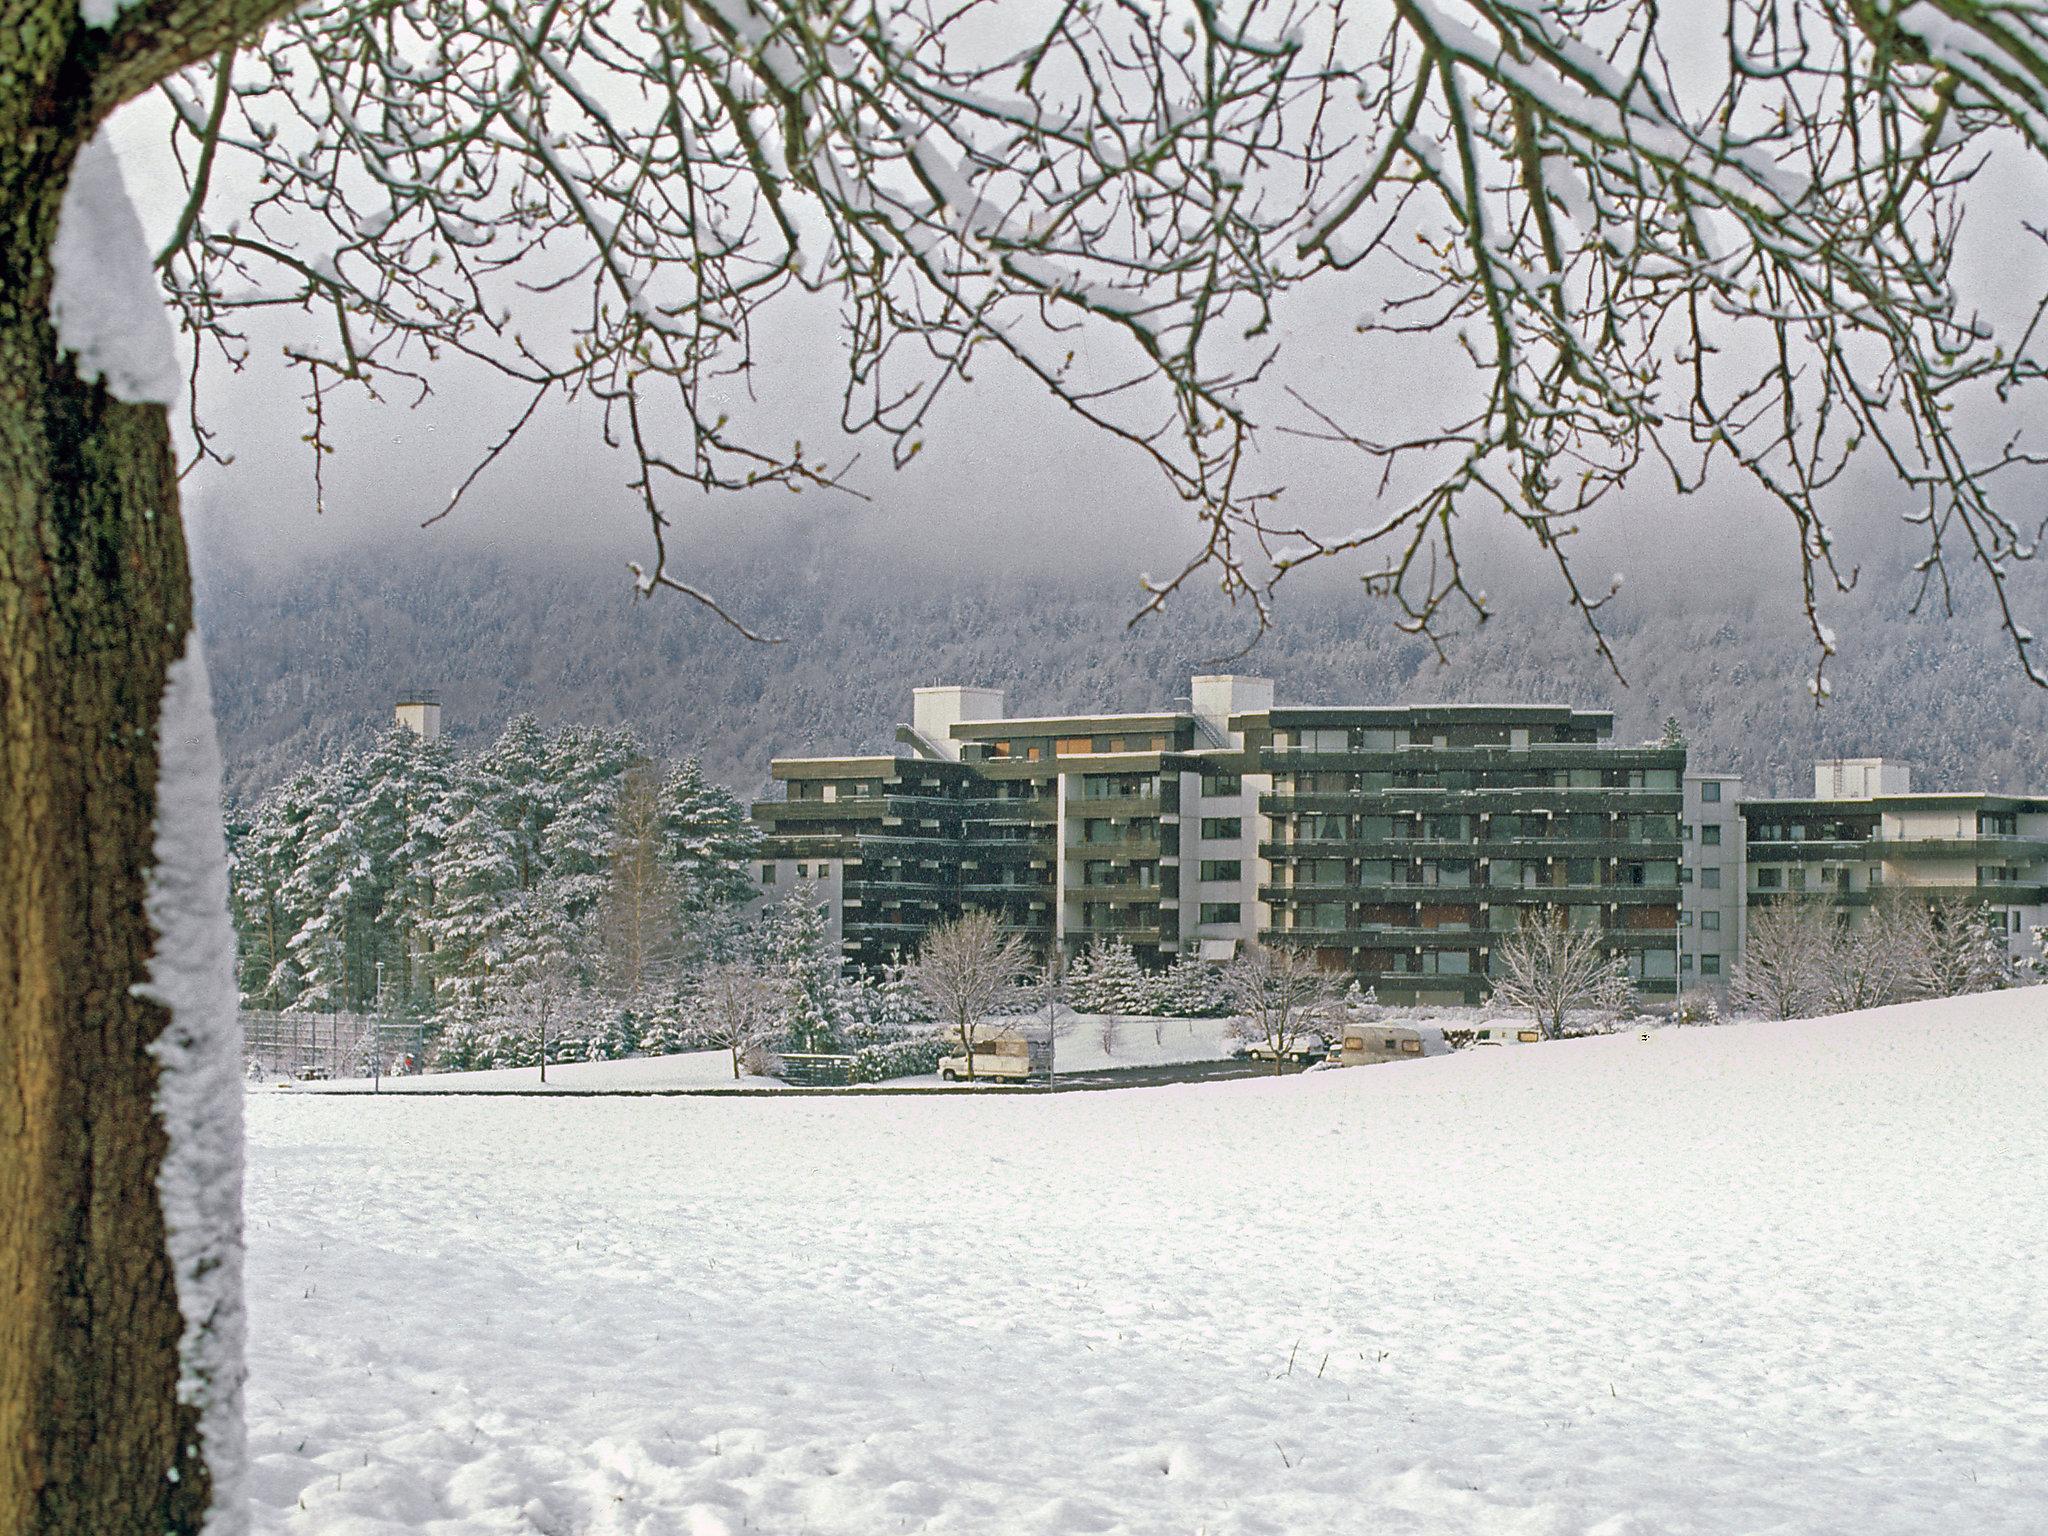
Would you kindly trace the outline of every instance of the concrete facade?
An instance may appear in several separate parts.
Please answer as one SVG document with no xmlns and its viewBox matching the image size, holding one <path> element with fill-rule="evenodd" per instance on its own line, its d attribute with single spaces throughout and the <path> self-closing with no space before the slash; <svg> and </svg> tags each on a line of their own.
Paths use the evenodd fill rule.
<svg viewBox="0 0 2048 1536">
<path fill-rule="evenodd" d="M 1743 949 L 1747 918 L 1746 832 L 1741 812 L 1742 779 L 1732 774 L 1688 770 L 1684 779 L 1681 838 L 1683 842 L 1680 975 L 1682 988 L 1698 987 L 1722 995 Z"/>
<path fill-rule="evenodd" d="M 1746 902 L 1752 907 L 1803 896 L 1823 896 L 1853 923 L 1888 886 L 1926 898 L 1963 897 L 2000 913 L 2015 960 L 2031 953 L 2031 928 L 2048 923 L 2048 798 L 1968 792 L 1915 792 L 1906 767 L 1876 758 L 1816 764 L 1816 788 L 1830 791 L 1810 799 L 1748 801 L 1741 807 L 1746 827 Z"/>
<path fill-rule="evenodd" d="M 924 931 L 969 906 L 989 910 L 1043 954 L 1118 938 L 1154 966 L 1189 952 L 1221 963 L 1252 939 L 1313 948 L 1328 968 L 1350 972 L 1388 1001 L 1476 1002 L 1486 994 L 1493 943 L 1528 918 L 1554 913 L 1607 934 L 1646 994 L 1673 994 L 1679 980 L 1682 745 L 1614 746 L 1611 716 L 1551 706 L 1279 707 L 1265 678 L 1196 676 L 1184 707 L 1140 714 L 1009 717 L 995 689 L 920 688 L 893 758 L 779 759 L 770 768 L 790 796 L 754 807 L 766 833 L 760 875 L 785 889 L 800 863 L 816 870 L 846 957 L 875 965 L 911 952 Z"/>
</svg>

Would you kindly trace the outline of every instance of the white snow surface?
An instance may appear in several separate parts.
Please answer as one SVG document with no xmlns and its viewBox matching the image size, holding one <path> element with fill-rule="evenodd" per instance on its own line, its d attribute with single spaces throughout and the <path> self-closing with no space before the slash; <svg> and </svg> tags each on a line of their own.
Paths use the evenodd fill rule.
<svg viewBox="0 0 2048 1536">
<path fill-rule="evenodd" d="M 77 373 L 87 384 L 104 380 L 108 392 L 120 402 L 172 404 L 182 385 L 175 340 L 142 226 L 124 187 L 118 158 L 107 129 L 103 128 L 78 153 L 60 210 L 58 231 L 52 249 L 54 277 L 49 307 L 61 350 L 76 354 Z"/>
<path fill-rule="evenodd" d="M 2048 1524 L 2048 1006 L 2038 989 L 1813 1021 L 1620 1035 L 1307 1075 L 1093 1094 L 546 1100 L 251 1098 L 252 1488 L 259 1530 L 345 1536 L 478 1533 L 1123 1533 L 1633 1536 L 2036 1534 Z"/>
<path fill-rule="evenodd" d="M 234 934 L 229 917 L 227 859 L 221 819 L 221 768 L 208 675 L 196 631 L 168 672 L 159 729 L 158 810 L 145 910 L 157 935 L 147 979 L 134 990 L 170 1010 L 169 1023 L 150 1049 L 160 1068 L 156 1102 L 169 1142 L 157 1182 L 184 1329 L 180 1344 L 179 1400 L 199 1406 L 199 1441 L 212 1479 L 213 1506 L 204 1529 L 206 1536 L 236 1536 L 247 1529 L 242 1404 L 245 1323 L 242 1290 L 243 1099 Z"/>
</svg>

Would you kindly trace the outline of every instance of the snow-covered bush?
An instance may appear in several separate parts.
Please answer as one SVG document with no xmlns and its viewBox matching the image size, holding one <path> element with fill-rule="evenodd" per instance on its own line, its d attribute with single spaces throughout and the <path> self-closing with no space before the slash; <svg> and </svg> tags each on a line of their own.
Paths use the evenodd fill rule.
<svg viewBox="0 0 2048 1536">
<path fill-rule="evenodd" d="M 849 1072 L 850 1082 L 869 1083 L 911 1076 L 929 1075 L 937 1070 L 940 1058 L 949 1048 L 944 1036 L 927 1034 L 863 1046 L 854 1052 Z"/>
</svg>

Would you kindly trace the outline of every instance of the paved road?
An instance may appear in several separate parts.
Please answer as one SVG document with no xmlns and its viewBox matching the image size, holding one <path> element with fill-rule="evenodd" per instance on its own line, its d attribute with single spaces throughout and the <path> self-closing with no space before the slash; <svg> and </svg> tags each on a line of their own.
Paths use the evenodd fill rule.
<svg viewBox="0 0 2048 1536">
<path fill-rule="evenodd" d="M 1108 1069 L 1084 1073 L 1058 1074 L 1055 1085 L 1057 1091 L 1086 1091 L 1155 1086 L 1174 1083 L 1209 1081 L 1272 1075 L 1271 1064 L 1228 1060 L 1160 1066 Z M 1290 1075 L 1303 1069 L 1289 1064 L 1284 1070 Z M 1041 1082 L 1031 1086 L 1043 1091 L 1045 1085 Z"/>
<path fill-rule="evenodd" d="M 796 1098 L 820 1094 L 914 1094 L 976 1093 L 1017 1094 L 1046 1092 L 1043 1079 L 1027 1084 L 959 1083 L 941 1086 L 885 1083 L 838 1088 L 634 1089 L 566 1089 L 538 1088 L 504 1089 L 441 1089 L 413 1087 L 384 1096 L 391 1099 L 455 1097 L 551 1097 L 574 1098 L 627 1097 L 748 1096 Z M 1053 1090 L 1063 1093 L 1114 1090 L 1272 1075 L 1271 1064 L 1227 1060 L 1058 1074 Z M 326 1096 L 368 1094 L 372 1089 L 316 1089 Z M 1290 1075 L 1304 1069 L 1290 1064 L 1284 1070 Z"/>
</svg>

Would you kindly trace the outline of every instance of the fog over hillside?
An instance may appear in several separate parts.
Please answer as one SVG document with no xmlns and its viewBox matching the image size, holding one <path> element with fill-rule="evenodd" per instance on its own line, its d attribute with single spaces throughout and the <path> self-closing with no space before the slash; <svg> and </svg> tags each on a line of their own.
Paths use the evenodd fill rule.
<svg viewBox="0 0 2048 1536">
<path fill-rule="evenodd" d="M 1668 714 L 1684 722 L 1696 764 L 1737 769 L 1762 792 L 1804 793 L 1814 756 L 1880 754 L 1906 759 L 1926 786 L 2048 790 L 2048 696 L 2024 682 L 1988 619 L 1905 618 L 1909 592 L 1871 582 L 1828 609 L 1843 652 L 1829 667 L 1834 700 L 1816 712 L 1807 693 L 1814 646 L 1797 613 L 1774 596 L 1631 594 L 1606 615 L 1629 686 L 1611 677 L 1576 619 L 1549 597 L 1521 602 L 1451 647 L 1447 666 L 1346 579 L 1285 592 L 1276 627 L 1245 657 L 1228 659 L 1253 637 L 1246 614 L 1200 592 L 1128 630 L 1139 596 L 1130 575 L 1013 575 L 927 567 L 901 553 L 797 539 L 713 561 L 703 576 L 748 621 L 787 638 L 782 645 L 754 645 L 672 595 L 637 603 L 622 565 L 587 554 L 478 553 L 421 543 L 403 564 L 354 549 L 285 569 L 200 557 L 201 600 L 233 792 L 250 794 L 306 759 L 366 737 L 387 722 L 396 693 L 414 685 L 438 690 L 451 736 L 474 739 L 522 710 L 547 720 L 634 725 L 656 750 L 698 752 L 710 774 L 754 794 L 774 754 L 886 749 L 919 683 L 975 683 L 1007 688 L 1013 711 L 1160 708 L 1184 692 L 1190 671 L 1235 669 L 1274 677 L 1282 702 L 1545 701 L 1614 709 L 1619 739 L 1653 737 Z"/>
</svg>

